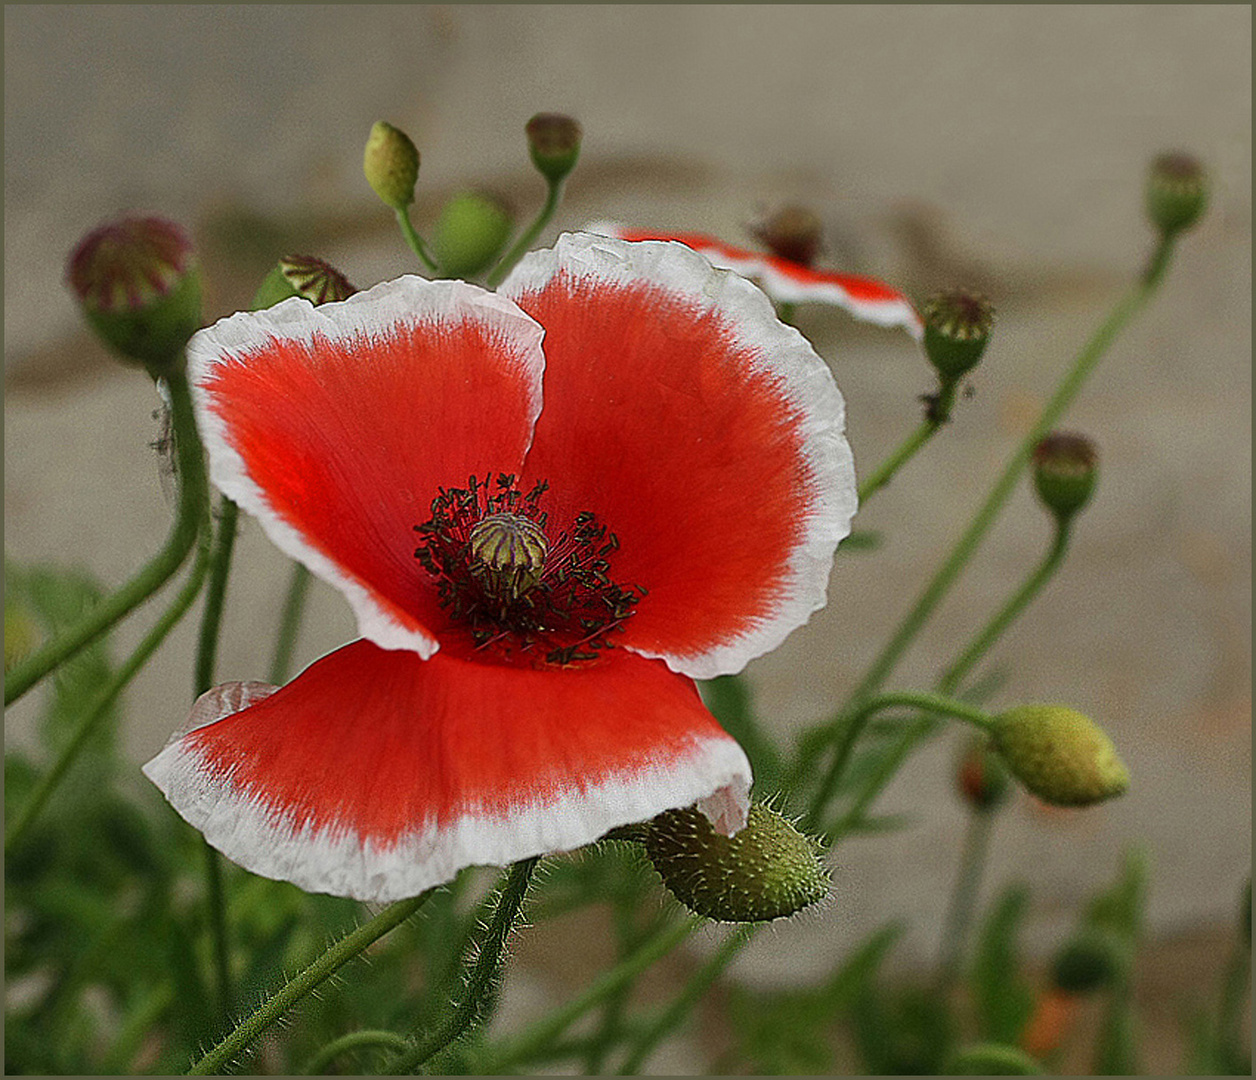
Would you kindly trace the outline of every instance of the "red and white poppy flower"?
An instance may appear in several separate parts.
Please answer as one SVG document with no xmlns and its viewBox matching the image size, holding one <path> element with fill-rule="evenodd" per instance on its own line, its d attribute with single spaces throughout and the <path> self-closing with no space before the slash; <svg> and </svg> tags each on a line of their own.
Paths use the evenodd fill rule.
<svg viewBox="0 0 1256 1080">
<path fill-rule="evenodd" d="M 905 295 L 872 278 L 821 270 L 773 254 L 738 248 L 705 234 L 690 232 L 665 232 L 629 229 L 611 222 L 601 222 L 589 227 L 592 232 L 629 241 L 670 240 L 682 243 L 706 257 L 713 265 L 758 280 L 770 297 L 781 303 L 817 302 L 838 306 L 861 320 L 888 327 L 901 327 L 918 340 L 923 337 L 923 320 Z"/>
<path fill-rule="evenodd" d="M 575 233 L 525 257 L 496 295 L 462 282 L 404 277 L 317 309 L 301 298 L 222 320 L 190 341 L 189 372 L 215 484 L 257 518 L 274 543 L 346 594 L 362 638 L 322 658 L 284 687 L 231 683 L 203 696 L 182 732 L 144 769 L 179 812 L 225 854 L 250 870 L 313 890 L 382 902 L 415 895 L 471 864 L 499 864 L 590 843 L 612 828 L 697 802 L 726 835 L 744 826 L 751 778 L 746 756 L 703 706 L 692 680 L 733 672 L 779 643 L 823 604 L 834 551 L 856 510 L 856 489 L 841 397 L 827 368 L 797 331 L 780 323 L 760 290 L 675 243 L 634 243 Z"/>
</svg>

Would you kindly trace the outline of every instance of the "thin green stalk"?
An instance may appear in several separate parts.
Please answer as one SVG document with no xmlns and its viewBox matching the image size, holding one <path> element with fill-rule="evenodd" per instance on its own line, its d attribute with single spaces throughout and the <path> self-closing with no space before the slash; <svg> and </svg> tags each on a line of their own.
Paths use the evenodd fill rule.
<svg viewBox="0 0 1256 1080">
<path fill-rule="evenodd" d="M 317 959 L 267 999 L 248 1017 L 189 1069 L 188 1075 L 217 1075 L 238 1054 L 249 1046 L 286 1012 L 344 966 L 362 954 L 366 948 L 395 928 L 419 910 L 435 890 L 430 889 L 418 897 L 394 903 L 365 923 L 336 941 Z"/>
<path fill-rule="evenodd" d="M 294 563 L 283 610 L 273 658 L 269 674 L 269 682 L 275 685 L 283 685 L 289 677 L 293 653 L 302 618 L 311 580 L 311 573 L 302 563 Z"/>
<path fill-rule="evenodd" d="M 1218 1040 L 1226 1067 L 1237 1070 L 1244 1058 L 1242 1033 L 1243 1004 L 1246 997 L 1251 976 L 1251 949 L 1241 940 L 1235 943 L 1223 980 L 1217 1022 Z"/>
<path fill-rule="evenodd" d="M 494 290 L 505 278 L 517 262 L 531 247 L 545 227 L 550 223 L 560 203 L 564 183 L 560 181 L 547 181 L 547 196 L 543 206 L 532 223 L 503 257 L 486 279 L 487 286 Z"/>
<path fill-rule="evenodd" d="M 72 737 L 66 744 L 52 767 L 40 780 L 31 797 L 13 825 L 6 833 L 5 842 L 6 853 L 20 840 L 59 783 L 74 760 L 114 701 L 186 612 L 201 589 L 209 559 L 209 537 L 207 529 L 203 535 L 191 573 L 179 594 L 154 626 L 101 691 L 94 704 L 84 715 Z"/>
<path fill-rule="evenodd" d="M 744 924 L 730 935 L 711 958 L 690 978 L 682 991 L 638 1039 L 620 1070 L 621 1075 L 637 1075 L 650 1055 L 665 1038 L 678 1027 L 709 988 L 764 924 Z"/>
<path fill-rule="evenodd" d="M 408 1074 L 414 1072 L 431 1058 L 454 1043 L 484 1018 L 491 1007 L 499 984 L 506 943 L 522 904 L 539 857 L 533 857 L 514 864 L 505 874 L 499 898 L 493 915 L 486 927 L 475 965 L 471 972 L 461 1001 L 446 1022 L 424 1039 L 408 1043 L 408 1049 L 389 1063 L 388 1071 L 393 1074 Z"/>
<path fill-rule="evenodd" d="M 893 670 L 902 655 L 973 556 L 1013 491 L 1037 444 L 1049 433 L 1072 402 L 1101 358 L 1119 334 L 1150 299 L 1164 275 L 1173 243 L 1172 239 L 1162 239 L 1147 272 L 1120 302 L 1083 347 L 970 523 L 944 562 L 847 701 L 846 710 L 876 693 Z"/>
<path fill-rule="evenodd" d="M 686 939 L 695 929 L 707 920 L 693 916 L 683 922 L 666 927 L 644 943 L 635 953 L 598 977 L 581 993 L 532 1025 L 526 1033 L 485 1056 L 479 1064 L 483 1075 L 497 1075 L 514 1062 L 530 1060 L 545 1049 L 574 1022 L 605 1000 L 621 986 L 628 984 Z"/>
<path fill-rule="evenodd" d="M 438 265 L 428 252 L 421 238 L 414 228 L 409 216 L 408 208 L 402 207 L 395 211 L 397 221 L 406 242 L 428 271 L 435 275 L 440 273 Z"/>
<path fill-rule="evenodd" d="M 165 546 L 128 582 L 105 598 L 76 625 L 60 635 L 10 671 L 5 677 L 5 706 L 12 704 L 52 670 L 98 638 L 160 588 L 182 565 L 196 541 L 208 502 L 208 491 L 201 444 L 196 429 L 189 388 L 185 374 L 178 372 L 168 377 L 179 474 L 179 499 L 175 520 Z"/>
<path fill-rule="evenodd" d="M 863 506 L 869 498 L 887 484 L 899 469 L 904 465 L 949 421 L 959 381 L 953 381 L 940 389 L 936 399 L 931 406 L 930 413 L 921 423 L 877 469 L 858 486 L 858 505 Z"/>
<path fill-rule="evenodd" d="M 944 996 L 949 993 L 958 977 L 966 939 L 971 925 L 976 897 L 986 862 L 995 814 L 992 810 L 970 810 L 966 827 L 959 872 L 948 908 L 940 949 L 938 969 L 938 991 Z"/>
<path fill-rule="evenodd" d="M 854 745 L 867 722 L 875 713 L 891 707 L 906 706 L 929 713 L 949 716 L 966 721 L 984 729 L 991 723 L 991 717 L 981 710 L 949 697 L 925 692 L 897 692 L 877 696 L 864 702 L 848 717 L 841 717 L 828 727 L 840 740 L 833 760 L 811 802 L 804 824 L 804 830 L 815 830 L 829 801 L 835 793 L 853 750 Z"/>
<path fill-rule="evenodd" d="M 626 983 L 610 995 L 604 1004 L 597 1028 L 590 1042 L 583 1069 L 586 1076 L 600 1073 L 606 1056 L 620 1034 L 623 1016 L 631 988 Z M 635 916 L 639 906 L 639 898 L 621 890 L 615 894 L 613 912 L 617 942 L 617 961 L 622 960 L 639 945 L 643 935 L 637 927 Z"/>
<path fill-rule="evenodd" d="M 1052 544 L 1043 560 L 1006 604 L 974 638 L 964 651 L 939 679 L 938 690 L 945 694 L 954 693 L 961 683 L 1012 623 L 1025 609 L 1060 567 L 1067 552 L 1071 533 L 1070 522 L 1057 523 Z"/>
<path fill-rule="evenodd" d="M 304 1075 L 319 1074 L 326 1066 L 343 1053 L 365 1047 L 378 1047 L 393 1051 L 403 1051 L 409 1046 L 408 1040 L 402 1035 L 386 1030 L 362 1030 L 346 1034 L 328 1043 L 308 1059 L 297 1073 Z"/>
</svg>

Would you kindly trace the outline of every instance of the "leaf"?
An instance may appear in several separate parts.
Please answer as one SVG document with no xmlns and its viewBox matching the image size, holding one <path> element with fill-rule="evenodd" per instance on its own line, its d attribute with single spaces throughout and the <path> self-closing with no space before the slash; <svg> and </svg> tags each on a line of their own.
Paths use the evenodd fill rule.
<svg viewBox="0 0 1256 1080">
<path fill-rule="evenodd" d="M 1019 884 L 1007 888 L 995 903 L 986 919 L 977 943 L 972 965 L 971 976 L 981 1038 L 985 1041 L 1015 1045 L 1033 1007 L 1033 991 L 1020 974 L 1017 938 L 1028 903 L 1028 890 Z"/>
</svg>

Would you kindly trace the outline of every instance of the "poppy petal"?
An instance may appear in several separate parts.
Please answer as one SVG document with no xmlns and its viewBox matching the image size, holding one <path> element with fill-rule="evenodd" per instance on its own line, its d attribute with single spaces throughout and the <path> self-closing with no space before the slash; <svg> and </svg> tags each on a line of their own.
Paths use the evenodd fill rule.
<svg viewBox="0 0 1256 1080">
<path fill-rule="evenodd" d="M 427 657 L 439 647 L 434 632 L 444 620 L 430 583 L 415 559 L 416 526 L 426 521 L 439 486 L 462 486 L 472 474 L 519 472 L 541 406 L 542 328 L 506 299 L 459 281 L 430 282 L 411 275 L 315 308 L 305 299 L 293 298 L 264 311 L 236 314 L 195 335 L 188 346 L 189 372 L 214 484 L 258 519 L 272 542 L 347 595 L 363 636 L 388 649 L 412 649 Z"/>
<path fill-rule="evenodd" d="M 648 590 L 616 641 L 644 655 L 663 658 L 676 671 L 701 679 L 734 672 L 779 643 L 823 604 L 835 547 L 848 532 L 857 501 L 852 456 L 844 435 L 844 403 L 828 369 L 799 332 L 778 321 L 765 295 L 743 277 L 717 269 L 681 243 L 630 243 L 588 234 L 567 234 L 553 250 L 530 253 L 501 288 L 546 327 L 546 402 L 525 467 L 526 479 L 550 481 L 550 521 L 565 521 L 590 510 L 620 541 L 609 574 L 616 582 Z"/>
<path fill-rule="evenodd" d="M 628 229 L 612 223 L 597 223 L 590 231 L 631 241 L 646 240 L 672 240 L 683 243 L 706 257 L 714 266 L 759 279 L 767 293 L 779 303 L 817 302 L 831 304 L 842 308 L 857 318 L 886 327 L 900 326 L 919 341 L 923 335 L 923 322 L 907 296 L 870 277 L 818 270 L 769 254 L 738 248 L 702 233 L 678 232 L 670 233 Z"/>
<path fill-rule="evenodd" d="M 502 865 L 528 856 L 582 846 L 619 827 L 699 800 L 717 827 L 728 835 L 745 825 L 751 771 L 744 754 L 704 708 L 693 684 L 660 664 L 621 650 L 609 650 L 598 664 L 579 669 L 543 670 L 477 661 L 443 651 L 429 660 L 359 640 L 319 660 L 288 685 L 275 691 L 220 688 L 194 710 L 203 725 L 175 738 L 144 768 L 179 813 L 230 859 L 263 876 L 290 881 L 305 889 L 382 902 L 414 896 L 472 864 Z"/>
</svg>

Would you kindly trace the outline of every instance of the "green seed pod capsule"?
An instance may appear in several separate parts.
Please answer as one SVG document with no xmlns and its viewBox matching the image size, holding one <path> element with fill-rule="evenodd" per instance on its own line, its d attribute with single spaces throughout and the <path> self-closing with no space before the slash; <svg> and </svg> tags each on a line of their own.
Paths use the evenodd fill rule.
<svg viewBox="0 0 1256 1080">
<path fill-rule="evenodd" d="M 787 917 L 825 897 L 831 879 L 820 859 L 820 847 L 773 810 L 761 805 L 751 806 L 746 827 L 731 838 L 716 833 L 706 816 L 694 807 L 666 812 L 651 820 L 645 844 L 650 859 L 672 894 L 693 912 L 715 920 L 733 922 L 758 922 Z"/>
<path fill-rule="evenodd" d="M 822 226 L 819 218 L 808 209 L 797 206 L 785 206 L 764 221 L 752 227 L 750 231 L 773 255 L 810 268 L 821 250 Z"/>
<path fill-rule="evenodd" d="M 179 226 L 162 218 L 123 218 L 94 229 L 73 249 L 65 277 L 90 325 L 109 348 L 123 360 L 144 366 L 156 378 L 166 373 L 181 360 L 183 348 L 201 323 L 201 286 L 190 240 Z"/>
<path fill-rule="evenodd" d="M 1056 988 L 1070 994 L 1083 994 L 1090 993 L 1110 985 L 1116 977 L 1120 964 L 1120 944 L 1111 933 L 1098 928 L 1091 928 L 1081 932 L 1065 944 L 1056 955 L 1052 964 L 1052 980 Z"/>
<path fill-rule="evenodd" d="M 1107 735 L 1087 717 L 1069 708 L 1052 705 L 1028 705 L 1014 708 L 996 717 L 991 727 L 992 742 L 1012 772 L 1028 790 L 1050 804 L 1064 806 L 1087 806 L 1122 794 L 1129 788 L 1129 774 Z"/>
<path fill-rule="evenodd" d="M 383 121 L 377 121 L 372 127 L 364 150 L 364 174 L 371 187 L 385 204 L 396 211 L 400 211 L 412 203 L 420 165 L 420 156 L 414 144 L 405 133 Z"/>
<path fill-rule="evenodd" d="M 537 114 L 530 119 L 525 128 L 531 158 L 538 171 L 551 183 L 556 183 L 564 179 L 574 168 L 578 159 L 582 135 L 580 124 L 570 117 L 559 114 Z"/>
<path fill-rule="evenodd" d="M 1145 195 L 1147 214 L 1154 226 L 1166 237 L 1172 236 L 1193 226 L 1206 208 L 1208 197 L 1208 177 L 1200 162 L 1192 156 L 1184 153 L 1165 153 L 1154 160 L 1149 171 Z"/>
<path fill-rule="evenodd" d="M 264 310 L 284 300 L 298 295 L 317 305 L 328 302 L 344 300 L 358 291 L 341 273 L 329 264 L 312 256 L 291 255 L 282 257 L 274 268 L 267 274 L 253 299 L 251 310 Z"/>
<path fill-rule="evenodd" d="M 926 302 L 922 313 L 925 327 L 924 342 L 927 357 L 945 383 L 953 383 L 975 367 L 987 346 L 994 320 L 994 309 L 986 297 L 973 291 L 958 289 L 937 293 Z"/>
<path fill-rule="evenodd" d="M 488 268 L 500 255 L 509 237 L 514 222 L 510 211 L 499 201 L 486 194 L 474 192 L 464 192 L 456 195 L 445 204 L 436 223 L 433 238 L 434 254 L 444 273 L 454 278 L 469 278 Z"/>
<path fill-rule="evenodd" d="M 1092 495 L 1097 477 L 1097 451 L 1093 442 L 1081 435 L 1066 433 L 1052 433 L 1038 443 L 1033 452 L 1034 481 L 1037 493 L 1042 503 L 1062 524 L 1067 521 L 1088 502 Z"/>
</svg>

